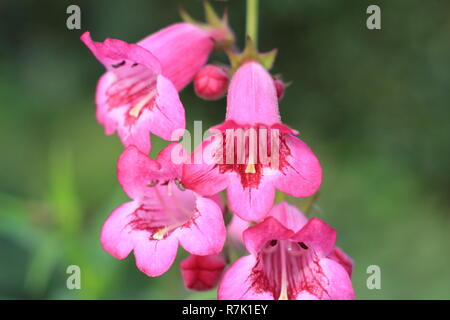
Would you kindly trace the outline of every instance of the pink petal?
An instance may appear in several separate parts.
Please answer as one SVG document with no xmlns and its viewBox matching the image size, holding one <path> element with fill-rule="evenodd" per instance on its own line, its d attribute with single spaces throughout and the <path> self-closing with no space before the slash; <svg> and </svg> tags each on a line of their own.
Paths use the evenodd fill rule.
<svg viewBox="0 0 450 320">
<path fill-rule="evenodd" d="M 176 142 L 171 143 L 162 150 L 161 150 L 156 159 L 156 160 L 161 166 L 161 170 L 166 173 L 168 177 L 176 178 L 180 178 L 182 174 L 182 166 L 188 156 L 186 151 L 182 145 Z"/>
<path fill-rule="evenodd" d="M 251 279 L 252 270 L 256 263 L 256 258 L 251 255 L 242 257 L 235 261 L 225 273 L 218 288 L 218 299 L 223 300 L 273 300 L 272 294 L 268 292 L 256 292 L 252 285 L 252 277 Z"/>
<path fill-rule="evenodd" d="M 214 255 L 202 256 L 191 255 L 180 263 L 181 272 L 186 287 L 193 290 L 203 291 L 204 290 L 210 290 L 216 286 L 226 265 L 225 261 L 222 254 L 218 254 Z"/>
<path fill-rule="evenodd" d="M 129 216 L 139 207 L 139 203 L 135 202 L 127 202 L 113 211 L 103 225 L 100 238 L 103 249 L 109 253 L 114 257 L 118 259 L 125 259 L 134 247 L 133 242 L 133 236 L 128 225 L 130 221 Z"/>
<path fill-rule="evenodd" d="M 297 300 L 311 300 L 315 299 L 328 300 L 351 300 L 355 299 L 354 291 L 352 285 L 349 275 L 343 267 L 335 261 L 326 258 L 320 260 L 318 263 L 321 269 L 323 277 L 321 277 L 320 288 L 310 288 L 314 292 L 323 292 L 323 295 L 316 297 L 309 291 L 307 295 L 303 290 L 296 297 Z"/>
<path fill-rule="evenodd" d="M 151 148 L 150 133 L 151 127 L 149 123 L 153 117 L 152 111 L 148 109 L 144 109 L 141 113 L 134 124 L 130 125 L 124 124 L 126 118 L 125 114 L 120 115 L 118 121 L 119 122 L 118 129 L 118 134 L 122 142 L 125 147 L 135 146 L 144 153 L 147 154 L 150 152 Z"/>
<path fill-rule="evenodd" d="M 208 138 L 203 141 L 200 146 L 199 145 L 191 156 L 190 163 L 185 164 L 183 167 L 183 173 L 182 180 L 184 185 L 188 188 L 204 196 L 210 196 L 218 193 L 226 188 L 228 184 L 228 175 L 220 173 L 217 165 L 216 156 L 216 152 L 222 145 L 222 139 L 217 135 Z"/>
<path fill-rule="evenodd" d="M 225 241 L 226 231 L 221 210 L 213 200 L 205 198 L 198 197 L 196 201 L 196 207 L 198 212 L 194 214 L 193 218 L 188 224 L 177 229 L 175 232 L 183 248 L 192 254 L 199 255 L 208 255 L 215 254 L 221 251 Z"/>
<path fill-rule="evenodd" d="M 233 177 L 227 189 L 227 197 L 230 209 L 241 218 L 248 221 L 258 221 L 264 218 L 269 212 L 273 204 L 275 196 L 275 190 L 271 182 L 269 181 L 263 176 L 258 188 L 244 188 L 237 177 Z"/>
<path fill-rule="evenodd" d="M 243 236 L 244 242 L 246 247 L 249 252 L 256 256 L 269 241 L 274 240 L 284 240 L 288 239 L 294 235 L 293 231 L 288 229 L 282 225 L 279 221 L 272 217 L 267 217 L 264 221 L 253 226 L 244 231 Z"/>
<path fill-rule="evenodd" d="M 197 72 L 206 62 L 210 53 L 213 49 L 214 43 L 207 31 L 188 23 L 177 23 L 161 30 L 141 40 L 138 44 L 153 53 L 160 60 L 162 67 L 163 75 L 172 81 L 177 89 L 180 90 L 186 86 L 191 81 Z"/>
<path fill-rule="evenodd" d="M 234 121 L 241 124 L 252 124 L 263 123 L 267 125 L 271 125 L 280 122 L 280 118 L 278 108 L 278 101 L 275 86 L 272 78 L 265 68 L 255 61 L 250 61 L 241 66 L 234 75 L 231 81 L 228 92 L 227 108 L 226 119 Z"/>
<path fill-rule="evenodd" d="M 299 292 L 296 297 L 296 300 L 320 300 L 317 297 L 305 290 L 303 290 Z"/>
<path fill-rule="evenodd" d="M 178 242 L 177 238 L 171 235 L 162 240 L 150 240 L 148 234 L 141 232 L 136 240 L 134 252 L 137 267 L 144 273 L 151 277 L 159 276 L 166 272 L 172 265 L 175 259 L 178 247 Z"/>
<path fill-rule="evenodd" d="M 320 257 L 325 257 L 329 255 L 333 250 L 336 238 L 336 231 L 330 226 L 328 224 L 317 218 L 313 218 L 308 221 L 306 225 L 298 232 L 295 235 L 292 239 L 296 241 L 305 243 L 309 247 L 313 249 L 316 254 Z"/>
<path fill-rule="evenodd" d="M 163 76 L 159 75 L 157 78 L 157 94 L 156 101 L 151 111 L 151 116 L 149 117 L 148 126 L 152 133 L 166 140 L 172 141 L 180 139 L 184 133 L 185 125 L 185 112 L 182 104 L 179 98 L 178 93 L 172 82 Z"/>
<path fill-rule="evenodd" d="M 225 211 L 225 204 L 222 198 L 221 192 L 211 196 L 206 197 L 214 201 L 219 207 L 222 213 L 226 212 Z"/>
<path fill-rule="evenodd" d="M 351 276 L 354 262 L 353 261 L 343 250 L 337 247 L 335 247 L 333 251 L 331 253 L 327 258 L 331 259 L 337 262 L 343 266 L 350 276 Z"/>
<path fill-rule="evenodd" d="M 282 168 L 282 172 L 278 176 L 274 182 L 275 187 L 281 191 L 296 197 L 304 197 L 312 195 L 319 189 L 322 178 L 322 170 L 318 160 L 306 144 L 297 138 L 291 135 L 286 135 L 286 141 L 291 153 L 286 159 L 289 164 Z"/>
<path fill-rule="evenodd" d="M 129 44 L 121 40 L 107 38 L 104 42 L 93 42 L 88 31 L 81 36 L 81 39 L 101 63 L 109 70 L 119 70 L 113 66 L 124 61 L 129 61 L 143 65 L 157 74 L 161 73 L 161 68 L 159 60 L 150 52 L 137 44 Z"/>
<path fill-rule="evenodd" d="M 244 245 L 243 238 L 243 233 L 250 225 L 250 223 L 240 218 L 236 215 L 233 215 L 230 223 L 228 224 L 227 229 L 228 238 L 227 240 L 235 247 L 240 248 Z"/>
<path fill-rule="evenodd" d="M 107 103 L 107 99 L 106 92 L 109 86 L 114 82 L 115 76 L 112 72 L 107 72 L 101 76 L 98 82 L 96 92 L 96 104 L 97 106 L 96 111 L 96 115 L 97 121 L 105 127 L 105 134 L 110 135 L 114 133 L 116 129 L 117 125 L 117 118 L 120 117 L 123 111 L 118 109 L 114 110 L 110 110 L 110 108 Z"/>
<path fill-rule="evenodd" d="M 118 161 L 118 166 L 117 171 L 118 179 L 122 187 L 129 197 L 133 199 L 138 199 L 143 196 L 147 185 L 160 178 L 158 171 L 161 167 L 157 162 L 153 160 L 133 146 L 130 146 L 122 153 Z"/>
<path fill-rule="evenodd" d="M 287 164 L 282 166 L 274 181 L 274 186 L 281 191 L 296 197 L 306 197 L 316 192 L 320 186 L 322 177 L 322 173 L 320 164 L 315 156 L 309 148 L 302 141 L 291 135 L 286 135 L 285 139 L 288 147 L 290 150 L 290 154 L 286 158 Z"/>
<path fill-rule="evenodd" d="M 275 218 L 283 225 L 288 229 L 292 230 L 294 232 L 298 231 L 306 224 L 308 220 L 300 210 L 284 201 L 275 205 L 274 205 L 269 214 L 271 216 Z"/>
</svg>

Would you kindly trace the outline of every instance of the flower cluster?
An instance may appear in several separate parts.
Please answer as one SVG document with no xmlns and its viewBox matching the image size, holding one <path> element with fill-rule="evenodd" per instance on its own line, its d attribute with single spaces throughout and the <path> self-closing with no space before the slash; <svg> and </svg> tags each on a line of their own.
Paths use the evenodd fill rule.
<svg viewBox="0 0 450 320">
<path fill-rule="evenodd" d="M 179 264 L 186 287 L 195 290 L 208 290 L 218 285 L 218 299 L 354 299 L 351 281 L 352 261 L 341 249 L 335 247 L 336 231 L 318 218 L 307 219 L 300 210 L 284 201 L 274 204 L 276 191 L 296 197 L 307 197 L 316 193 L 322 182 L 321 165 L 311 149 L 297 137 L 298 132 L 283 123 L 279 113 L 278 104 L 286 88 L 281 78 L 272 76 L 269 70 L 276 52 L 259 53 L 249 38 L 242 54 L 235 51 L 234 36 L 225 17 L 220 19 L 206 2 L 207 23 L 197 23 L 183 13 L 186 21 L 169 26 L 133 44 L 111 38 L 100 42 L 92 41 L 88 31 L 80 38 L 107 70 L 98 81 L 96 93 L 97 118 L 108 136 L 116 131 L 125 148 L 117 164 L 118 182 L 131 200 L 114 210 L 104 224 L 101 233 L 101 243 L 104 249 L 117 259 L 124 259 L 133 251 L 138 269 L 151 277 L 162 275 L 173 265 L 179 246 L 191 254 Z M 178 93 L 192 81 L 197 96 L 207 100 L 216 100 L 228 95 L 225 121 L 210 129 L 211 134 L 193 152 L 184 149 L 178 140 L 182 137 L 185 127 L 185 112 Z M 154 160 L 148 156 L 151 149 L 150 133 L 170 142 Z M 214 49 L 226 52 L 230 59 L 230 66 L 207 64 Z M 231 256 L 244 250 L 250 253 L 231 262 Z M 221 193 L 226 193 L 226 203 L 222 200 Z"/>
</svg>

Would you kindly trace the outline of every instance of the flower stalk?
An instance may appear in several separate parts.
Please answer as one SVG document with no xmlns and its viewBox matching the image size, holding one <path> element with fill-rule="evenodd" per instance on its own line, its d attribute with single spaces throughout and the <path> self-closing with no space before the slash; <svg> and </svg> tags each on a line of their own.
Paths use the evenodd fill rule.
<svg viewBox="0 0 450 320">
<path fill-rule="evenodd" d="M 258 15 L 259 13 L 258 8 L 259 0 L 247 0 L 246 17 L 246 34 L 252 39 L 255 46 L 256 48 L 257 46 L 258 34 Z"/>
</svg>

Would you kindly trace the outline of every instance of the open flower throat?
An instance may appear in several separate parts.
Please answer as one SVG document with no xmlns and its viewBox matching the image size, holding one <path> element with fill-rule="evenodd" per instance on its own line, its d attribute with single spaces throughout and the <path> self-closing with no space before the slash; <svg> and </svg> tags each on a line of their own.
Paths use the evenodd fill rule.
<svg viewBox="0 0 450 320">
<path fill-rule="evenodd" d="M 315 296 L 320 298 L 327 298 L 328 293 L 325 288 L 328 286 L 328 280 L 318 262 L 319 261 L 313 249 L 303 242 L 296 242 L 288 240 L 272 240 L 267 243 L 265 247 L 258 255 L 257 262 L 252 271 L 251 279 L 252 285 L 256 292 L 272 292 L 274 299 L 289 300 L 295 300 L 298 293 L 306 291 Z"/>
<path fill-rule="evenodd" d="M 115 65 L 114 79 L 110 84 L 106 91 L 106 102 L 110 110 L 121 107 L 126 107 L 127 109 L 125 113 L 125 123 L 131 126 L 146 108 L 151 109 L 153 106 L 156 95 L 156 75 L 150 70 L 145 67 L 129 61 L 123 61 L 120 63 Z"/>
<path fill-rule="evenodd" d="M 133 230 L 140 230 L 147 231 L 150 235 L 149 239 L 154 240 L 160 240 L 165 238 L 178 228 L 190 225 L 195 218 L 196 208 L 196 201 L 195 194 L 189 190 L 184 190 L 177 178 L 160 183 L 157 181 L 153 182 L 149 185 L 154 191 L 154 196 L 144 198 L 143 202 L 132 214 L 132 218 L 129 225 Z"/>
<path fill-rule="evenodd" d="M 286 136 L 291 133 L 283 128 L 273 127 L 269 127 L 265 125 L 257 125 L 247 128 L 234 126 L 221 131 L 222 140 L 222 144 L 216 155 L 216 163 L 218 164 L 220 173 L 235 172 L 239 175 L 242 187 L 257 188 L 263 175 L 268 175 L 279 171 L 283 172 L 283 168 L 289 165 L 287 158 L 291 153 L 286 141 Z"/>
</svg>

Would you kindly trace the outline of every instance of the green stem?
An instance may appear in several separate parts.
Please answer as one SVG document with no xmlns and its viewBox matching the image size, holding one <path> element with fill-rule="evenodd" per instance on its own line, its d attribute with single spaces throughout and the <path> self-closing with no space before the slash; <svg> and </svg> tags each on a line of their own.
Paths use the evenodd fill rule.
<svg viewBox="0 0 450 320">
<path fill-rule="evenodd" d="M 258 33 L 258 4 L 259 0 L 247 0 L 246 19 L 246 34 L 252 39 L 255 46 L 256 47 L 257 47 Z"/>
</svg>

